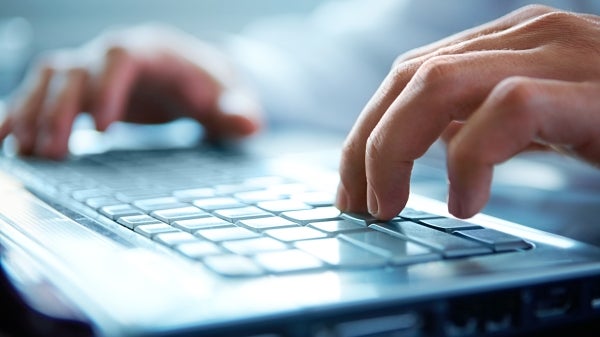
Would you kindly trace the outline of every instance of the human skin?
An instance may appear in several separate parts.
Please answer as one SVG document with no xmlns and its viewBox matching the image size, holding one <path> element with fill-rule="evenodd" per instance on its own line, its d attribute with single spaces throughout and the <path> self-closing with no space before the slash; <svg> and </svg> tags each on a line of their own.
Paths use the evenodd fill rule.
<svg viewBox="0 0 600 337">
<path fill-rule="evenodd" d="M 401 55 L 361 114 L 345 142 L 340 165 L 340 181 L 336 204 L 342 211 L 369 212 L 379 219 L 389 219 L 396 215 L 407 203 L 412 165 L 439 136 L 447 141 L 449 191 L 448 210 L 457 217 L 470 217 L 487 203 L 494 166 L 525 150 L 536 149 L 555 149 L 596 164 L 600 162 L 600 37 L 600 19 L 592 15 L 572 13 L 541 6 L 528 6 L 493 21 Z M 204 125 L 210 137 L 243 137 L 260 129 L 260 105 L 255 97 L 235 75 L 235 71 L 216 50 L 183 33 L 162 27 L 139 27 L 106 33 L 80 48 L 50 54 L 42 57 L 10 100 L 8 117 L 0 126 L 0 140 L 12 132 L 18 143 L 20 153 L 60 159 L 68 153 L 68 140 L 74 118 L 83 111 L 90 112 L 99 131 L 119 120 L 148 123 L 159 123 L 185 116 L 194 118 Z"/>
<path fill-rule="evenodd" d="M 459 218 L 468 218 L 482 209 L 488 200 L 494 166 L 523 151 L 534 149 L 554 149 L 596 164 L 600 162 L 600 18 L 592 15 L 572 13 L 536 5 L 522 8 L 496 20 L 402 55 L 398 57 L 389 73 L 361 113 L 344 144 L 340 166 L 340 177 L 336 205 L 343 211 L 368 212 L 377 218 L 385 220 L 395 217 L 408 201 L 411 170 L 414 162 L 441 136 L 447 143 L 448 211 Z"/>
<path fill-rule="evenodd" d="M 68 155 L 68 142 L 74 120 L 79 113 L 90 112 L 98 130 L 105 131 L 114 121 L 124 121 L 144 123 L 162 123 L 182 117 L 191 117 L 203 124 L 209 137 L 233 138 L 242 137 L 256 132 L 261 126 L 261 108 L 258 100 L 239 78 L 225 56 L 212 47 L 182 32 L 169 27 L 153 25 L 107 31 L 83 46 L 75 49 L 50 52 L 39 58 L 18 90 L 13 94 L 8 106 L 8 116 L 0 127 L 0 140 L 12 133 L 17 140 L 20 155 L 33 155 L 59 159 Z"/>
</svg>

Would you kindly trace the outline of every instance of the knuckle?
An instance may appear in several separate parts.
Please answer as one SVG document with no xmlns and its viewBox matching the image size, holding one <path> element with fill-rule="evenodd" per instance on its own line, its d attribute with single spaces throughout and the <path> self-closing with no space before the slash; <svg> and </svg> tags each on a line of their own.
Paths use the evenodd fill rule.
<svg viewBox="0 0 600 337">
<path fill-rule="evenodd" d="M 517 9 L 517 13 L 521 14 L 526 14 L 532 16 L 538 16 L 542 15 L 556 11 L 556 9 L 552 7 L 546 5 L 538 4 L 531 4 L 525 6 L 518 10 Z"/>
<path fill-rule="evenodd" d="M 556 37 L 564 37 L 571 38 L 578 35 L 576 33 L 579 28 L 581 20 L 576 14 L 564 11 L 556 10 L 552 10 L 538 16 L 522 27 L 524 32 L 538 32 L 543 34 L 552 39 L 556 39 Z"/>
<path fill-rule="evenodd" d="M 114 43 L 107 47 L 105 54 L 106 59 L 111 60 L 121 60 L 125 59 L 129 57 L 129 52 L 126 47 L 120 44 Z"/>
<path fill-rule="evenodd" d="M 459 80 L 459 74 L 461 68 L 457 67 L 453 56 L 436 56 L 424 61 L 415 74 L 415 78 L 418 84 L 422 88 L 434 88 L 439 86 L 443 86 L 447 83 L 452 83 Z"/>
<path fill-rule="evenodd" d="M 513 111 L 520 113 L 524 110 L 527 111 L 535 101 L 535 100 L 538 95 L 538 91 L 535 82 L 528 78 L 522 77 L 510 77 L 500 82 L 493 91 L 491 95 L 494 99 L 501 101 L 503 105 L 510 108 L 505 111 L 509 113 Z"/>
<path fill-rule="evenodd" d="M 406 68 L 403 62 L 398 61 L 398 59 L 396 59 L 393 64 L 388 75 L 388 78 L 392 79 L 393 81 L 397 81 L 401 79 L 401 78 L 405 76 Z"/>
<path fill-rule="evenodd" d="M 392 71 L 396 71 L 399 67 L 407 58 L 407 53 L 397 56 L 394 60 L 393 60 L 391 68 Z"/>
<path fill-rule="evenodd" d="M 377 162 L 381 159 L 384 154 L 384 138 L 380 134 L 376 132 L 372 132 L 369 136 L 367 140 L 365 152 L 365 157 L 367 161 Z"/>
<path fill-rule="evenodd" d="M 544 26 L 551 25 L 559 24 L 564 25 L 569 25 L 573 20 L 577 18 L 574 14 L 569 12 L 557 10 L 554 10 L 539 16 L 535 21 Z"/>
<path fill-rule="evenodd" d="M 477 156 L 476 156 L 474 151 L 471 149 L 462 145 L 459 141 L 453 140 L 448 145 L 447 149 L 447 153 L 448 163 L 451 165 L 455 163 L 459 163 L 464 166 L 467 163 L 472 163 L 477 160 Z"/>
<path fill-rule="evenodd" d="M 354 139 L 347 139 L 344 143 L 342 147 L 341 152 L 342 162 L 352 161 L 355 158 L 360 155 L 360 152 L 359 147 L 357 143 Z"/>
<path fill-rule="evenodd" d="M 397 56 L 392 63 L 392 69 L 399 68 L 400 68 L 402 64 L 415 58 L 416 58 L 424 53 L 423 52 L 424 48 L 417 48 L 405 52 Z"/>
</svg>

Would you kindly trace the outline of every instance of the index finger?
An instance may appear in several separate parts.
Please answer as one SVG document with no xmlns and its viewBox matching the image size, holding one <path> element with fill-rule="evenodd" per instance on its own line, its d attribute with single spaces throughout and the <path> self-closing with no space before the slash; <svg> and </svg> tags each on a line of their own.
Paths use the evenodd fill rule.
<svg viewBox="0 0 600 337">
<path fill-rule="evenodd" d="M 366 140 L 383 115 L 402 91 L 420 64 L 416 62 L 408 62 L 395 67 L 387 76 L 363 110 L 355 123 L 344 144 L 340 164 L 340 181 L 337 194 L 336 206 L 343 211 L 366 212 L 366 191 L 365 158 Z"/>
<path fill-rule="evenodd" d="M 113 122 L 121 118 L 125 115 L 125 108 L 128 98 L 137 75 L 137 65 L 134 58 L 127 49 L 119 46 L 113 46 L 106 51 L 104 63 L 96 83 L 95 92 L 92 101 L 91 113 L 95 120 L 98 130 L 104 130 Z"/>
</svg>

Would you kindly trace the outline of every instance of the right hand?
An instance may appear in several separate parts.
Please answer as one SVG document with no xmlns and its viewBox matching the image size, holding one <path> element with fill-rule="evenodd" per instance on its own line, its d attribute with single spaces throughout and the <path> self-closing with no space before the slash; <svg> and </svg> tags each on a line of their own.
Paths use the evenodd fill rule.
<svg viewBox="0 0 600 337">
<path fill-rule="evenodd" d="M 8 103 L 8 115 L 0 126 L 0 141 L 12 132 L 17 141 L 20 155 L 36 155 L 57 159 L 63 158 L 68 152 L 68 142 L 74 119 L 79 113 L 90 112 L 98 130 L 104 131 L 111 123 L 120 120 L 139 123 L 162 123 L 181 117 L 191 117 L 205 126 L 206 135 L 213 138 L 243 137 L 259 130 L 261 109 L 257 99 L 242 85 L 224 56 L 213 48 L 182 32 L 162 26 L 143 26 L 124 30 L 108 31 L 78 49 L 56 51 L 42 56 Z"/>
<path fill-rule="evenodd" d="M 440 136 L 447 140 L 447 168 L 449 185 L 448 211 L 456 217 L 468 218 L 480 211 L 489 199 L 494 166 L 526 150 L 543 148 L 557 150 L 600 166 L 600 16 L 569 12 L 541 6 L 528 6 L 491 22 L 460 33 L 400 56 L 379 88 L 365 107 L 345 143 L 340 166 L 340 182 L 336 204 L 342 211 L 367 212 L 381 220 L 390 220 L 403 209 L 409 197 L 411 171 L 415 160 L 423 155 Z"/>
</svg>

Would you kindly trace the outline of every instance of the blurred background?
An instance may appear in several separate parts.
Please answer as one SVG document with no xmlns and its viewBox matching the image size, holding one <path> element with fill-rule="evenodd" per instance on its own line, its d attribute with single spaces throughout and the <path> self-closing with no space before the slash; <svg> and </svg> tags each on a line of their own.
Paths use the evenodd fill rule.
<svg viewBox="0 0 600 337">
<path fill-rule="evenodd" d="M 20 80 L 27 65 L 34 55 L 44 50 L 77 46 L 96 36 L 107 27 L 118 25 L 133 25 L 149 22 L 163 22 L 180 28 L 197 36 L 208 39 L 224 33 L 238 33 L 249 23 L 264 17 L 276 15 L 301 15 L 310 12 L 323 1 L 319 0 L 285 1 L 277 0 L 62 0 L 0 0 L 0 113 L 2 109 L 2 97 L 8 94 Z M 492 197 L 484 212 L 545 230 L 568 236 L 600 246 L 600 234 L 597 209 L 600 204 L 600 175 L 597 169 L 575 160 L 557 155 L 539 154 L 528 154 L 507 164 L 499 166 L 495 173 Z M 413 186 L 416 191 L 441 200 L 446 198 L 445 165 L 443 154 L 429 158 L 436 170 Z M 447 15 L 442 5 L 437 11 L 439 15 Z M 415 21 L 422 22 L 421 17 L 414 17 Z M 475 16 L 478 10 L 471 8 Z"/>
<path fill-rule="evenodd" d="M 317 0 L 287 1 L 273 0 L 177 0 L 173 1 L 163 0 L 55 0 L 51 1 L 35 0 L 1 0 L 0 5 L 0 97 L 7 94 L 21 74 L 25 65 L 33 55 L 43 50 L 66 47 L 77 46 L 97 35 L 107 27 L 117 25 L 133 25 L 151 21 L 168 23 L 198 36 L 210 38 L 211 34 L 234 33 L 239 32 L 245 25 L 261 17 L 275 15 L 291 15 L 309 12 L 321 2 Z"/>
</svg>

